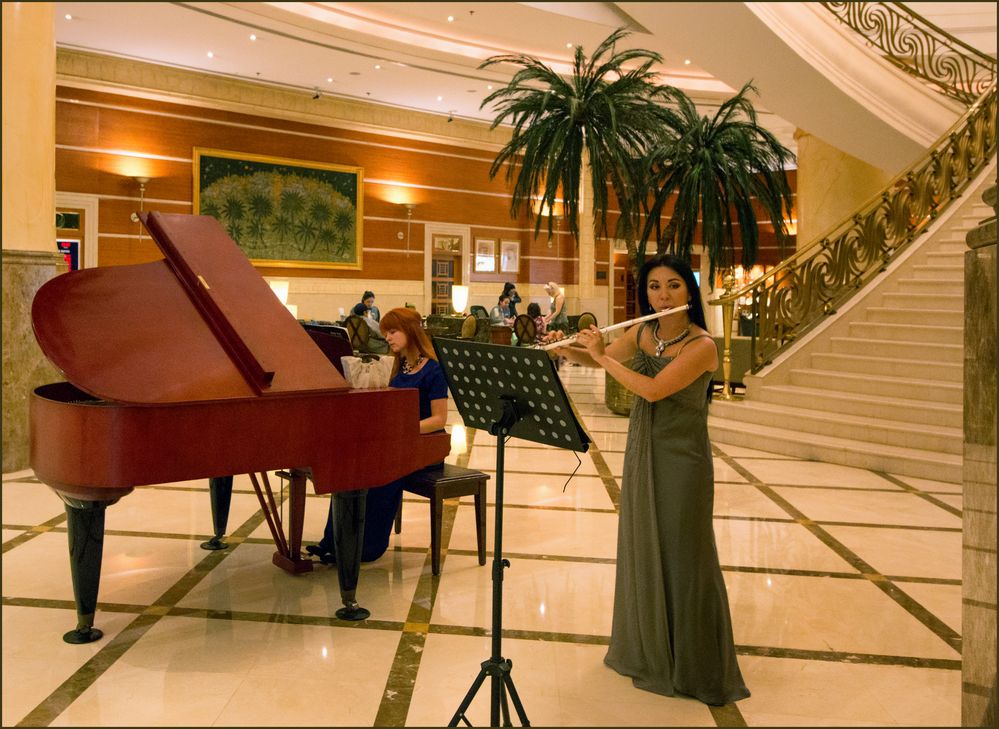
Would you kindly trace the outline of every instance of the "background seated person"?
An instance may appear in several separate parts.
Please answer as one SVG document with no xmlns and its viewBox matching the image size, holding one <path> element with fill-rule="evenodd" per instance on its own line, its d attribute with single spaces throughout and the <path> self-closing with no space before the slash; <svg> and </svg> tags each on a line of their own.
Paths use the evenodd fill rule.
<svg viewBox="0 0 999 729">
<path fill-rule="evenodd" d="M 512 326 L 514 317 L 510 317 L 509 309 L 510 297 L 505 294 L 501 294 L 498 298 L 498 304 L 492 308 L 490 315 L 490 323 L 493 325 L 499 325 Z"/>
<path fill-rule="evenodd" d="M 398 388 L 416 388 L 419 392 L 419 426 L 421 434 L 443 431 L 447 416 L 448 387 L 442 369 L 436 360 L 433 347 L 422 326 L 422 318 L 415 310 L 402 307 L 390 310 L 381 324 L 395 360 L 390 386 Z M 365 507 L 365 518 L 361 560 L 366 563 L 381 557 L 387 549 L 391 531 L 401 498 L 405 476 L 384 486 L 368 489 Z M 316 545 L 308 545 L 305 550 L 327 564 L 335 564 L 335 555 L 331 500 L 329 516 L 322 540 Z"/>
<path fill-rule="evenodd" d="M 535 302 L 530 302 L 527 308 L 527 315 L 531 317 L 535 325 L 536 331 L 536 343 L 545 343 L 543 339 L 547 331 L 547 325 L 545 320 L 541 313 L 540 305 Z"/>
<path fill-rule="evenodd" d="M 511 282 L 506 282 L 503 289 L 503 294 L 510 296 L 509 311 L 509 316 L 515 320 L 518 315 L 516 307 L 522 300 L 516 289 L 516 284 Z"/>
<path fill-rule="evenodd" d="M 374 304 L 375 296 L 373 292 L 369 291 L 365 291 L 362 296 L 362 300 L 352 308 L 352 313 L 358 316 L 371 318 L 377 323 L 380 319 L 380 312 Z"/>
</svg>

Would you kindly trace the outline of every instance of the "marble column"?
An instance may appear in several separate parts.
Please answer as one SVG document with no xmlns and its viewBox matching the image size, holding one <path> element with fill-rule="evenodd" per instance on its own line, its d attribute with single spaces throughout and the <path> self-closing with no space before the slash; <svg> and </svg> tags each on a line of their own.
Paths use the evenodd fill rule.
<svg viewBox="0 0 999 729">
<path fill-rule="evenodd" d="M 27 398 L 33 387 L 59 378 L 38 348 L 31 330 L 30 310 L 34 292 L 46 281 L 65 269 L 62 258 L 55 250 L 55 36 L 53 3 L 3 2 L 3 79 L 2 142 L 3 150 L 2 221 L 3 471 L 19 470 L 28 466 Z"/>
<path fill-rule="evenodd" d="M 823 234 L 851 214 L 885 187 L 891 178 L 887 173 L 856 158 L 832 146 L 804 130 L 798 129 L 795 133 L 798 161 L 796 195 L 797 240 L 800 246 Z"/>
<path fill-rule="evenodd" d="M 963 477 L 962 658 L 962 726 L 997 726 L 997 693 L 996 676 L 997 654 L 997 458 L 996 454 L 997 238 L 996 217 L 992 216 L 968 233 L 966 239 L 969 249 L 965 254 L 964 464 Z M 996 189 L 993 185 L 982 198 L 996 210 Z"/>
</svg>

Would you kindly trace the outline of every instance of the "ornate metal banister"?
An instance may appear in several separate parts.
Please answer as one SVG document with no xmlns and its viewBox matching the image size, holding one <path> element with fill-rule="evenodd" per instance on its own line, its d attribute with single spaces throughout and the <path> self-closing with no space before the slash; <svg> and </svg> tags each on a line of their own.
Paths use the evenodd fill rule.
<svg viewBox="0 0 999 729">
<path fill-rule="evenodd" d="M 821 4 L 840 21 L 865 38 L 886 60 L 902 70 L 927 82 L 938 91 L 965 104 L 970 104 L 979 99 L 996 78 L 996 60 L 966 44 L 898 2 L 822 2 Z"/>
<path fill-rule="evenodd" d="M 744 296 L 751 295 L 754 326 L 751 348 L 752 373 L 757 372 L 777 354 L 829 314 L 887 266 L 957 198 L 996 152 L 996 85 L 994 81 L 982 96 L 932 147 L 926 156 L 895 177 L 883 191 L 861 207 L 858 211 L 754 281 L 734 291 L 730 281 L 722 296 L 707 303 L 722 306 L 725 331 L 723 366 L 730 365 L 732 318 L 735 303 Z M 732 398 L 726 369 L 723 397 Z"/>
</svg>

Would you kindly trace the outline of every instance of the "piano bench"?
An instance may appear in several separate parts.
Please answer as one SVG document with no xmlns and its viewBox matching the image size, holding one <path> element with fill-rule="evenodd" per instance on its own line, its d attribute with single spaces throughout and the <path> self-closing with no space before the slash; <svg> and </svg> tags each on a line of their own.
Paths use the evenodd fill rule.
<svg viewBox="0 0 999 729">
<path fill-rule="evenodd" d="M 480 566 L 486 563 L 485 545 L 486 533 L 486 482 L 489 477 L 482 472 L 445 463 L 443 467 L 435 466 L 422 469 L 408 476 L 404 485 L 404 491 L 428 498 L 430 502 L 432 571 L 435 576 L 440 574 L 441 528 L 444 500 L 464 496 L 474 496 L 478 555 Z M 395 522 L 395 533 L 401 533 L 402 500 L 400 500 Z"/>
</svg>

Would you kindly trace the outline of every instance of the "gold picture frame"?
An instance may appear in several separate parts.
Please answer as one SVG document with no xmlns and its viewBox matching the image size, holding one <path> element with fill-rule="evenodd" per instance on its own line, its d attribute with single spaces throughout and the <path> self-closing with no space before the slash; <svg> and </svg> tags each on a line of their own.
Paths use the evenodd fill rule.
<svg viewBox="0 0 999 729">
<path fill-rule="evenodd" d="M 519 251 L 520 245 L 519 241 L 513 240 L 501 240 L 500 245 L 500 272 L 505 273 L 519 273 Z"/>
<path fill-rule="evenodd" d="M 193 157 L 194 213 L 216 217 L 255 266 L 361 270 L 363 233 L 363 168 L 195 147 Z"/>
<path fill-rule="evenodd" d="M 496 272 L 496 240 L 489 238 L 475 238 L 474 272 L 484 272 L 489 273 Z"/>
</svg>

